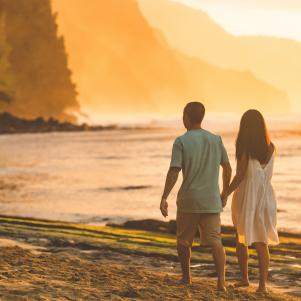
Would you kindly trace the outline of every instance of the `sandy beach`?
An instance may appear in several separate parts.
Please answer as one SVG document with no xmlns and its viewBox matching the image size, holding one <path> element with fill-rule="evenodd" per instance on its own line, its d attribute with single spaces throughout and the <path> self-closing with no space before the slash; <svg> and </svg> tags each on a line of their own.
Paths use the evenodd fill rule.
<svg viewBox="0 0 301 301">
<path fill-rule="evenodd" d="M 226 246 L 228 258 L 228 293 L 218 293 L 215 289 L 215 282 L 213 265 L 208 250 L 195 246 L 192 261 L 193 285 L 188 287 L 179 284 L 180 272 L 176 254 L 174 235 L 168 233 L 112 227 L 90 226 L 84 225 L 14 217 L 0 216 L 0 248 L 1 252 L 0 265 L 0 300 L 297 300 L 301 297 L 298 285 L 301 271 L 296 268 L 300 261 L 300 238 L 291 236 L 290 238 L 281 237 L 282 244 L 272 251 L 272 260 L 270 276 L 270 293 L 266 295 L 255 294 L 257 271 L 252 253 L 250 265 L 252 286 L 247 289 L 237 289 L 233 287 L 237 273 L 233 249 L 230 245 L 232 234 L 224 234 L 224 242 Z"/>
<path fill-rule="evenodd" d="M 117 254 L 99 251 L 95 252 L 86 252 L 70 249 L 61 249 L 49 252 L 34 252 L 18 247 L 1 247 L 2 256 L 1 265 L 2 270 L 0 283 L 1 291 L 1 300 L 239 300 L 298 300 L 275 292 L 266 296 L 255 294 L 255 287 L 246 290 L 230 289 L 228 294 L 216 293 L 214 281 L 201 277 L 196 277 L 191 287 L 186 287 L 178 284 L 178 275 L 174 273 L 161 272 L 154 268 L 151 260 L 143 260 L 143 258 L 130 258 L 124 255 L 117 256 Z"/>
</svg>

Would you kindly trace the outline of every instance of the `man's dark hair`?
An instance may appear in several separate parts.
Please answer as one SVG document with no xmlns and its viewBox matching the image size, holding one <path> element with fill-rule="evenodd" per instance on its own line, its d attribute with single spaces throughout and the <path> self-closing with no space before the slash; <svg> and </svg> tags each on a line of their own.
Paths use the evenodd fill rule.
<svg viewBox="0 0 301 301">
<path fill-rule="evenodd" d="M 205 113 L 205 108 L 203 104 L 199 102 L 191 102 L 187 104 L 184 109 L 184 113 L 186 113 L 189 119 L 192 124 L 200 124 L 203 120 Z"/>
</svg>

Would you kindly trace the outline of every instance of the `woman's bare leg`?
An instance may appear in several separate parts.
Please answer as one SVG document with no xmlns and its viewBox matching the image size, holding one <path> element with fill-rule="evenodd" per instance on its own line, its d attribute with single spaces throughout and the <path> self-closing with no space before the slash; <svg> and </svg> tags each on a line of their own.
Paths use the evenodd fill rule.
<svg viewBox="0 0 301 301">
<path fill-rule="evenodd" d="M 236 252 L 238 260 L 240 270 L 241 274 L 241 280 L 236 286 L 246 287 L 249 286 L 248 269 L 248 247 L 243 244 L 239 243 L 238 238 L 237 236 L 236 239 Z"/>
<path fill-rule="evenodd" d="M 267 291 L 266 286 L 267 279 L 268 277 L 268 273 L 270 258 L 269 250 L 267 244 L 263 243 L 259 242 L 261 243 L 255 243 L 255 246 L 257 251 L 259 263 L 259 267 L 260 277 L 259 283 L 258 292 L 265 292 Z"/>
</svg>

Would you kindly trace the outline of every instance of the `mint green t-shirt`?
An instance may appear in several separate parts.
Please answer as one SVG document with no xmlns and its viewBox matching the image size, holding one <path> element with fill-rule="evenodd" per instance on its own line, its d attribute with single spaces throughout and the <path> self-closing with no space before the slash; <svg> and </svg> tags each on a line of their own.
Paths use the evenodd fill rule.
<svg viewBox="0 0 301 301">
<path fill-rule="evenodd" d="M 177 196 L 177 207 L 179 211 L 195 213 L 218 213 L 222 211 L 222 205 L 219 187 L 219 172 L 221 163 L 229 161 L 228 156 L 220 136 L 215 135 L 203 129 L 189 130 L 184 134 L 176 139 L 173 145 L 172 155 L 170 167 L 177 167 L 182 169 L 183 177 L 183 181 Z"/>
</svg>

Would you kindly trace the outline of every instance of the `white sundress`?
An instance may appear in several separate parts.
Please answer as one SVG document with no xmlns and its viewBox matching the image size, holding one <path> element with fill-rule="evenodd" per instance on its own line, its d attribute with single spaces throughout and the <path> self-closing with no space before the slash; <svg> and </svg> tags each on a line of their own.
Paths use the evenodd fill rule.
<svg viewBox="0 0 301 301">
<path fill-rule="evenodd" d="M 232 219 L 238 235 L 239 242 L 247 246 L 251 245 L 255 242 L 263 242 L 267 244 L 278 244 L 279 240 L 276 226 L 277 212 L 276 197 L 271 182 L 273 171 L 275 152 L 275 150 L 270 160 L 264 168 L 259 161 L 250 158 L 248 164 L 246 174 L 244 179 L 234 193 L 232 203 Z"/>
</svg>

